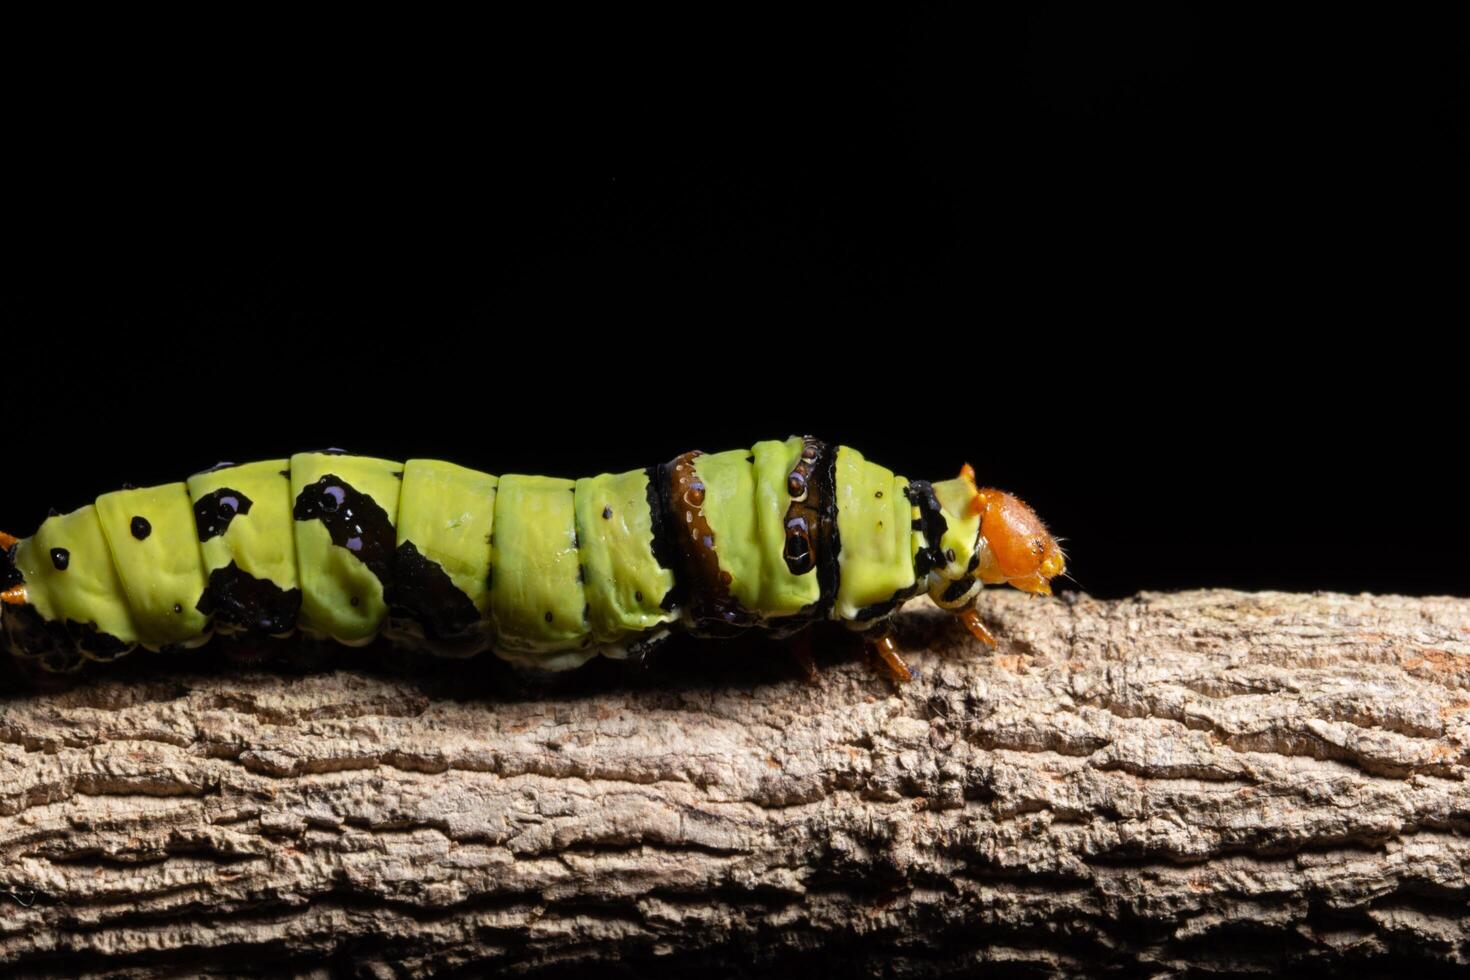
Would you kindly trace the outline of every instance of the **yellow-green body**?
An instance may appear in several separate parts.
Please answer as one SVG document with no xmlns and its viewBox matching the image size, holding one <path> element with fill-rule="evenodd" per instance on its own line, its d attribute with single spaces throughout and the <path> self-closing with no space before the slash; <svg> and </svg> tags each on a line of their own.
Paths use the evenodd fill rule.
<svg viewBox="0 0 1470 980">
<path fill-rule="evenodd" d="M 729 591 L 747 609 L 760 609 L 762 567 L 764 563 L 757 528 L 753 471 L 750 451 L 741 449 L 701 456 L 695 460 L 695 470 L 704 487 L 704 515 L 714 534 L 714 546 L 720 570 L 730 576 Z"/>
<path fill-rule="evenodd" d="M 803 440 L 796 436 L 784 441 L 762 441 L 752 447 L 754 492 L 752 500 L 755 514 L 757 540 L 755 546 L 759 564 L 760 580 L 759 596 L 756 607 L 771 617 L 793 616 L 816 603 L 820 597 L 819 576 L 814 573 L 794 574 L 782 556 L 785 543 L 785 521 L 790 499 L 788 479 L 800 456 Z"/>
<path fill-rule="evenodd" d="M 673 571 L 660 565 L 653 553 L 653 528 L 648 500 L 649 478 L 645 470 L 578 479 L 573 496 L 583 582 L 593 637 L 600 643 L 619 643 L 631 636 L 654 629 L 677 618 L 677 613 L 660 605 L 675 585 Z"/>
<path fill-rule="evenodd" d="M 299 584 L 292 512 L 292 491 L 288 460 L 280 459 L 219 468 L 190 476 L 187 481 L 189 496 L 196 502 L 216 491 L 233 490 L 244 494 L 252 502 L 248 512 L 236 514 L 223 533 L 199 542 L 205 576 L 232 563 L 254 578 L 269 581 L 284 590 L 297 589 Z"/>
<path fill-rule="evenodd" d="M 264 584 L 294 599 L 287 624 L 352 646 L 369 642 L 386 628 L 396 642 L 420 642 L 445 652 L 472 652 L 487 645 L 515 662 L 555 669 L 573 666 L 596 654 L 625 655 L 630 645 L 679 625 L 691 626 L 689 560 L 670 543 L 707 525 L 713 580 L 737 625 L 795 629 L 819 615 L 864 628 L 926 585 L 934 595 L 970 574 L 980 534 L 973 482 L 963 478 L 935 483 L 928 511 L 943 518 L 924 521 L 911 482 L 847 447 L 821 445 L 821 526 L 811 540 L 841 545 L 807 566 L 787 550 L 798 506 L 816 507 L 817 473 L 793 480 L 795 469 L 814 465 L 809 440 L 793 437 L 726 452 L 693 456 L 687 514 L 672 502 L 667 466 L 575 480 L 514 474 L 499 477 L 438 460 L 395 461 L 333 453 L 308 453 L 198 473 L 183 483 L 105 494 L 93 505 L 48 520 L 9 555 L 35 615 L 45 622 L 93 627 L 123 645 L 188 646 L 207 638 L 212 626 L 205 588 L 218 576 L 236 575 L 246 589 Z M 343 524 L 304 505 L 330 475 L 376 516 L 381 548 L 362 551 L 343 543 Z M 251 503 L 218 530 L 205 532 L 202 500 L 242 494 Z M 423 622 L 430 601 L 459 612 L 453 637 L 397 626 Z M 70 563 L 61 570 L 50 557 L 52 548 L 66 548 Z M 148 534 L 135 533 L 138 517 L 147 518 Z"/>
<path fill-rule="evenodd" d="M 537 476 L 507 475 L 500 479 L 496 504 L 496 531 L 492 553 L 491 607 L 499 649 L 513 653 L 552 653 L 591 645 L 591 629 L 578 555 L 573 480 Z"/>
<path fill-rule="evenodd" d="M 974 494 L 974 485 L 961 478 L 936 482 L 932 486 L 946 520 L 946 529 L 941 540 L 941 547 L 945 553 L 946 563 L 939 571 L 944 578 L 953 581 L 964 576 L 977 545 L 981 520 L 980 514 L 969 506 Z"/>
<path fill-rule="evenodd" d="M 69 513 L 48 518 L 33 536 L 16 544 L 15 564 L 24 577 L 30 602 L 46 621 L 87 623 L 127 644 L 138 642 L 140 635 L 94 506 L 89 504 Z M 66 551 L 65 569 L 58 569 L 50 554 L 54 548 Z"/>
<path fill-rule="evenodd" d="M 841 541 L 839 587 L 835 612 L 841 619 L 856 620 L 864 608 L 882 603 L 915 584 L 912 508 L 906 496 L 907 481 L 883 467 L 865 460 L 859 452 L 845 446 L 839 448 L 836 464 L 837 522 Z"/>
<path fill-rule="evenodd" d="M 352 646 L 370 642 L 377 634 L 387 614 L 383 581 L 351 552 L 335 544 L 320 520 L 293 521 L 296 553 L 302 593 L 302 628 Z M 292 496 L 295 500 L 306 486 L 328 475 L 336 475 L 373 500 L 385 511 L 391 524 L 397 513 L 403 464 L 380 459 L 339 454 L 299 453 L 290 458 Z"/>
<path fill-rule="evenodd" d="M 209 618 L 196 607 L 204 593 L 206 578 L 199 549 L 191 501 L 185 483 L 179 482 L 149 488 L 117 491 L 97 498 L 95 507 L 143 644 L 152 647 L 196 643 L 208 634 Z M 134 533 L 135 517 L 147 522 L 149 530 L 145 537 Z"/>
<path fill-rule="evenodd" d="M 404 464 L 397 527 L 397 544 L 412 542 L 419 551 L 438 561 L 456 587 L 464 593 L 483 617 L 490 606 L 489 573 L 498 481 L 496 477 L 447 462 L 415 459 Z"/>
</svg>

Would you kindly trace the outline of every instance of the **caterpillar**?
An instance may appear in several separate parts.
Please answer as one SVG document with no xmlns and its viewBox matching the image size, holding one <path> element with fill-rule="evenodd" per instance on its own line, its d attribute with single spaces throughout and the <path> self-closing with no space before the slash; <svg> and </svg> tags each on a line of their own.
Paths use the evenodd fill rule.
<svg viewBox="0 0 1470 980">
<path fill-rule="evenodd" d="M 284 637 L 296 632 L 357 647 L 384 635 L 395 645 L 464 657 L 489 649 L 514 664 L 553 671 L 575 668 L 598 654 L 619 659 L 646 650 L 677 629 L 702 637 L 723 637 L 754 629 L 790 639 L 818 620 L 836 620 L 871 637 L 873 649 L 898 681 L 911 676 L 882 625 L 902 602 L 924 591 L 993 647 L 974 605 L 982 585 L 1004 583 L 1045 596 L 1065 565 L 1064 553 L 1031 508 L 1009 492 L 979 487 L 968 463 L 954 480 L 908 480 L 845 446 L 796 436 L 720 453 L 687 452 L 662 465 L 577 480 L 525 475 L 494 476 L 438 460 L 391 461 L 328 450 L 239 465 L 224 463 L 175 483 L 109 492 L 71 513 L 50 515 L 28 539 L 0 534 L 3 637 L 9 652 L 55 672 L 119 658 L 139 646 L 152 650 L 194 649 L 215 634 Z"/>
</svg>

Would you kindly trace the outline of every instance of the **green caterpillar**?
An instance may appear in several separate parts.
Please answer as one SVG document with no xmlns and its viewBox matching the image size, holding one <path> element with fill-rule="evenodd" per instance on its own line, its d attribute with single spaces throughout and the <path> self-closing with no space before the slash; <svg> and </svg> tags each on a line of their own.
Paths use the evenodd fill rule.
<svg viewBox="0 0 1470 980">
<path fill-rule="evenodd" d="M 786 637 L 817 620 L 834 619 L 865 631 L 882 622 L 904 600 L 925 590 L 991 643 L 972 607 L 982 585 L 1002 582 L 1045 595 L 1065 564 L 1060 549 L 1030 508 L 1009 493 L 977 488 L 968 465 L 955 479 L 932 483 L 900 477 L 850 448 L 795 436 L 718 454 L 686 453 L 661 466 L 576 480 L 519 475 L 497 477 L 433 459 L 396 462 L 327 451 L 241 465 L 223 464 L 174 484 L 109 493 L 69 514 L 52 516 L 29 538 L 0 537 L 4 637 L 8 649 L 51 670 L 72 670 L 84 660 L 113 660 L 140 645 L 153 650 L 197 647 L 214 633 L 286 636 L 295 630 L 355 647 L 383 634 L 397 645 L 468 656 L 488 648 L 510 661 L 547 670 L 573 669 L 597 654 L 622 658 L 681 628 L 700 636 L 724 636 L 755 627 Z M 889 641 L 879 649 L 899 677 L 907 676 Z"/>
</svg>

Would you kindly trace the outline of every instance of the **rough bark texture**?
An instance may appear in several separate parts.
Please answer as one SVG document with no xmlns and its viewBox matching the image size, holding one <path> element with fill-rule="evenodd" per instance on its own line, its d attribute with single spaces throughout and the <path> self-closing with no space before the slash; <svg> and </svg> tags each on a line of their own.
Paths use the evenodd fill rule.
<svg viewBox="0 0 1470 980">
<path fill-rule="evenodd" d="M 923 599 L 898 617 L 900 645 L 920 676 L 898 692 L 832 636 L 820 637 L 821 680 L 802 683 L 776 647 L 681 644 L 643 676 L 594 671 L 552 689 L 524 691 L 478 660 L 405 670 L 220 666 L 218 652 L 102 670 L 66 690 L 0 697 L 0 967 L 4 972 L 152 974 L 270 970 L 553 972 L 617 959 L 626 973 L 766 974 L 779 965 L 876 974 L 1323 971 L 1345 966 L 1451 974 L 1470 965 L 1470 600 L 1204 591 L 1105 601 L 986 594 L 982 605 L 1002 647 L 992 654 Z"/>
</svg>

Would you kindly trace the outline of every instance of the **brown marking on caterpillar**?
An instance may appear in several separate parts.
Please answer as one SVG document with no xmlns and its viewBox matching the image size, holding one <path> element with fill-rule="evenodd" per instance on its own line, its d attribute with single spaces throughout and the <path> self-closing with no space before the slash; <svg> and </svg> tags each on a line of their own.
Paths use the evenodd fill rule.
<svg viewBox="0 0 1470 980">
<path fill-rule="evenodd" d="M 731 635 L 758 622 L 758 617 L 744 607 L 729 591 L 730 576 L 720 568 L 716 548 L 716 536 L 704 512 L 706 488 L 698 474 L 694 462 L 703 453 L 697 450 L 677 456 L 668 468 L 670 518 L 674 528 L 672 536 L 681 555 L 690 613 L 696 635 L 713 636 Z"/>
</svg>

